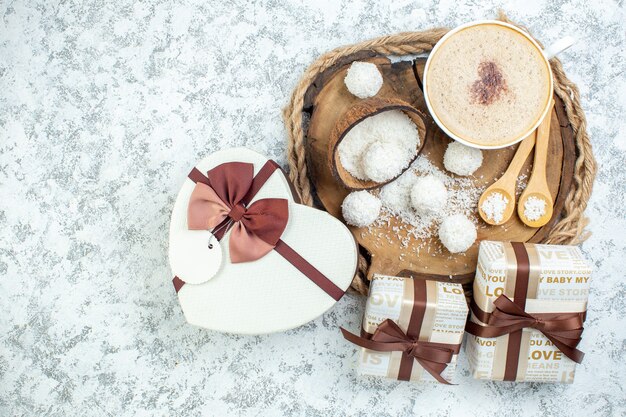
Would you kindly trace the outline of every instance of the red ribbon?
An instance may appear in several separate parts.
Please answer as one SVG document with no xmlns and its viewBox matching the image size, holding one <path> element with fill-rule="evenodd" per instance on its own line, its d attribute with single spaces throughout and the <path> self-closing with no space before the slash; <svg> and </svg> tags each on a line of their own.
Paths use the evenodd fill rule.
<svg viewBox="0 0 626 417">
<path fill-rule="evenodd" d="M 287 199 L 268 198 L 258 200 L 247 206 L 246 198 L 253 184 L 254 168 L 252 164 L 237 162 L 228 162 L 220 165 L 207 172 L 209 185 L 198 181 L 191 195 L 188 207 L 188 229 L 193 230 L 212 230 L 218 227 L 224 227 L 223 233 L 232 228 L 229 244 L 231 262 L 235 263 L 256 261 L 275 248 L 287 224 L 288 218 L 288 203 Z"/>
<path fill-rule="evenodd" d="M 494 302 L 495 309 L 489 316 L 486 327 L 473 322 L 467 322 L 466 329 L 469 333 L 480 337 L 491 338 L 513 333 L 526 328 L 533 328 L 540 331 L 564 354 L 577 363 L 581 363 L 585 354 L 576 348 L 581 339 L 583 328 L 583 316 L 579 313 L 554 313 L 533 315 L 526 312 L 505 295 L 501 295 Z"/>
<path fill-rule="evenodd" d="M 232 263 L 253 261 L 262 257 L 273 249 L 281 256 L 322 290 L 337 301 L 344 295 L 344 291 L 281 239 L 288 220 L 288 200 L 274 198 L 260 199 L 251 204 L 250 202 L 279 167 L 274 161 L 268 160 L 254 176 L 254 164 L 238 162 L 230 162 L 220 165 L 209 171 L 206 176 L 194 167 L 188 176 L 196 185 L 193 191 L 188 208 L 188 228 L 195 230 L 203 230 L 212 229 L 214 237 L 219 241 L 229 229 L 233 227 L 229 245 Z M 176 275 L 172 281 L 177 294 L 184 285 L 185 281 Z M 289 183 L 293 196 L 297 199 L 293 186 Z"/>
<path fill-rule="evenodd" d="M 380 324 L 370 339 L 355 335 L 342 328 L 340 328 L 345 339 L 361 347 L 380 352 L 400 351 L 417 360 L 420 365 L 438 381 L 445 384 L 451 385 L 448 381 L 443 378 L 441 374 L 452 360 L 454 354 L 458 353 L 460 349 L 460 345 L 454 345 L 422 341 L 411 338 L 392 320 L 388 319 Z"/>
</svg>

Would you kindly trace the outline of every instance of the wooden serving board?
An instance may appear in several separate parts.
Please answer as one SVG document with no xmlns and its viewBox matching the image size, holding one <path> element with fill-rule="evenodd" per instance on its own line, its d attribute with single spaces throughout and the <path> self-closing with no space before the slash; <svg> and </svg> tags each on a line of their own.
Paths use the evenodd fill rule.
<svg viewBox="0 0 626 417">
<path fill-rule="evenodd" d="M 402 222 L 393 217 L 388 226 L 351 229 L 357 241 L 370 257 L 369 280 L 374 273 L 405 276 L 426 277 L 433 279 L 451 279 L 467 285 L 473 280 L 478 254 L 478 245 L 481 240 L 519 241 L 541 242 L 547 235 L 559 217 L 572 182 L 576 153 L 572 130 L 566 117 L 562 101 L 555 95 L 556 103 L 551 122 L 547 176 L 550 191 L 555 202 L 554 216 L 547 225 L 539 229 L 530 228 L 523 224 L 515 214 L 502 226 L 490 226 L 478 218 L 478 239 L 467 252 L 460 254 L 451 254 L 442 246 L 434 232 L 433 237 L 425 239 L 410 238 L 408 246 L 402 246 L 401 241 L 406 240 L 407 230 L 393 231 Z M 443 167 L 443 154 L 451 139 L 444 134 L 429 115 L 421 88 L 421 79 L 426 59 L 420 58 L 413 61 L 390 62 L 388 58 L 367 51 L 363 51 L 346 58 L 318 76 L 307 92 L 304 108 L 310 116 L 307 132 L 307 161 L 318 204 L 334 216 L 341 219 L 341 203 L 350 190 L 343 187 L 332 174 L 328 161 L 329 137 L 337 119 L 359 100 L 347 91 L 344 82 L 345 74 L 352 61 L 366 60 L 377 64 L 383 75 L 384 83 L 377 97 L 399 98 L 413 105 L 425 115 L 426 125 L 426 138 L 422 153 L 433 165 L 450 175 Z M 483 151 L 483 164 L 471 178 L 477 187 L 488 187 L 504 173 L 517 149 L 517 145 L 503 149 Z M 532 152 L 521 173 L 529 176 L 533 157 Z"/>
</svg>

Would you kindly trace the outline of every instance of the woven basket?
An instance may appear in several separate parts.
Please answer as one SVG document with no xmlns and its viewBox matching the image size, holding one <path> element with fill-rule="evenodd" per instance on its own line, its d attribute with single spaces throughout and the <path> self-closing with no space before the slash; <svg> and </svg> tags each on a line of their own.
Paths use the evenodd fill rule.
<svg viewBox="0 0 626 417">
<path fill-rule="evenodd" d="M 418 54 L 430 51 L 440 38 L 446 34 L 449 29 L 437 28 L 424 31 L 398 33 L 335 49 L 321 56 L 308 67 L 292 94 L 291 99 L 283 114 L 288 136 L 288 162 L 290 170 L 289 175 L 303 203 L 312 206 L 314 202 L 311 185 L 309 181 L 305 150 L 307 122 L 304 116 L 305 95 L 317 76 L 334 65 L 343 61 L 349 56 L 370 53 L 401 56 Z M 556 57 L 550 61 L 554 79 L 554 90 L 564 103 L 567 116 L 572 128 L 576 145 L 576 159 L 572 187 L 567 197 L 560 219 L 542 242 L 556 244 L 576 244 L 585 240 L 589 235 L 585 228 L 589 221 L 583 214 L 591 193 L 596 170 L 596 166 L 589 137 L 586 131 L 586 119 L 580 103 L 580 95 L 577 86 L 566 77 L 561 63 Z M 363 255 L 359 255 L 359 269 L 352 283 L 352 289 L 364 296 L 367 292 L 368 284 L 365 278 L 369 263 Z M 501 11 L 497 19 L 513 24 Z M 465 282 L 466 291 L 471 290 Z M 517 26 L 528 32 L 524 26 Z"/>
</svg>

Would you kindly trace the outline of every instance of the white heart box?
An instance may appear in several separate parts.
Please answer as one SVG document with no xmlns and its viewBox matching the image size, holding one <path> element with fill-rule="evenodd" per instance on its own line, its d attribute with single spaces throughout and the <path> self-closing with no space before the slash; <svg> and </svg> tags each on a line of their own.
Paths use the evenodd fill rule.
<svg viewBox="0 0 626 417">
<path fill-rule="evenodd" d="M 260 259 L 251 262 L 231 263 L 229 249 L 230 230 L 219 242 L 208 231 L 189 230 L 187 220 L 189 200 L 196 185 L 189 177 L 185 180 L 174 205 L 170 227 L 169 257 L 179 301 L 188 323 L 221 332 L 244 334 L 262 334 L 287 330 L 300 326 L 316 318 L 332 307 L 349 286 L 357 268 L 357 245 L 351 233 L 345 225 L 328 213 L 297 203 L 288 180 L 282 170 L 276 169 L 252 199 L 249 205 L 260 199 L 273 198 L 287 199 L 289 216 L 280 240 L 340 289 L 339 297 L 330 295 L 291 263 L 276 250 L 272 250 Z M 268 161 L 266 157 L 246 148 L 231 148 L 213 153 L 198 163 L 195 168 L 203 174 L 224 163 L 240 162 L 253 164 L 255 177 Z M 213 249 L 208 249 L 211 242 Z"/>
</svg>

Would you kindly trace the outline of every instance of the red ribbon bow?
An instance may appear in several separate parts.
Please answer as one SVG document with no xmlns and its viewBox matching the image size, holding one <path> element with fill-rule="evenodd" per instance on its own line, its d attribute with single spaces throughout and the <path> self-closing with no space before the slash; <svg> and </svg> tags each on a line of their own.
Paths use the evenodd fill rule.
<svg viewBox="0 0 626 417">
<path fill-rule="evenodd" d="M 378 326 L 371 339 L 360 337 L 349 332 L 343 328 L 340 328 L 345 339 L 361 347 L 372 350 L 384 352 L 395 351 L 401 351 L 416 359 L 420 365 L 434 377 L 438 382 L 451 385 L 440 375 L 452 360 L 454 354 L 458 353 L 459 349 L 459 345 L 453 345 L 415 340 L 410 338 L 394 321 L 387 319 Z"/>
<path fill-rule="evenodd" d="M 229 162 L 216 167 L 206 173 L 210 186 L 198 181 L 191 195 L 188 207 L 188 229 L 193 230 L 213 230 L 220 227 L 224 232 L 232 227 L 229 244 L 231 263 L 256 261 L 270 252 L 276 245 L 285 229 L 288 219 L 288 201 L 284 199 L 270 198 L 258 200 L 248 206 L 253 185 L 254 167 L 251 163 Z"/>
<path fill-rule="evenodd" d="M 490 314 L 485 327 L 473 322 L 467 322 L 466 330 L 471 334 L 481 337 L 491 338 L 509 334 L 527 328 L 533 328 L 540 331 L 565 355 L 577 363 L 581 363 L 585 354 L 576 348 L 581 339 L 583 328 L 583 316 L 579 313 L 547 313 L 535 316 L 526 312 L 505 295 L 501 295 L 494 302 L 495 310 Z"/>
</svg>

